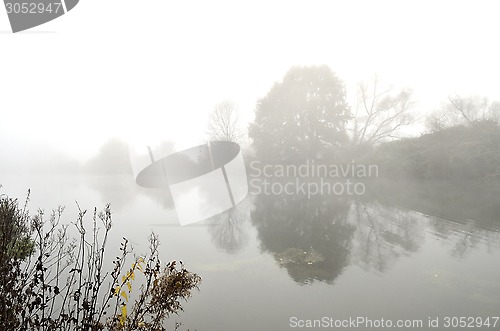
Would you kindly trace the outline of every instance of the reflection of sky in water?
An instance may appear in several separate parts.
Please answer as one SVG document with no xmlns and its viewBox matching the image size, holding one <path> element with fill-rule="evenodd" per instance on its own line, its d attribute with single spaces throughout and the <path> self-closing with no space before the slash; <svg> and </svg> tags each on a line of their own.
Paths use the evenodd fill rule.
<svg viewBox="0 0 500 331">
<path fill-rule="evenodd" d="M 114 216 L 109 246 L 118 248 L 121 237 L 127 237 L 138 253 L 147 251 L 146 237 L 153 230 L 159 235 L 163 262 L 173 259 L 182 259 L 189 269 L 203 276 L 201 288 L 185 306 L 186 311 L 169 322 L 182 321 L 185 328 L 203 330 L 288 330 L 290 316 L 308 319 L 330 316 L 337 318 L 364 316 L 371 318 L 424 318 L 438 316 L 495 316 L 500 305 L 500 239 L 499 226 L 479 220 L 452 221 L 373 201 L 342 202 L 338 205 L 331 201 L 280 200 L 267 197 L 254 197 L 242 203 L 240 209 L 232 215 L 222 214 L 215 218 L 185 227 L 179 227 L 176 214 L 162 199 L 162 195 L 139 189 L 127 178 L 46 176 L 42 177 L 10 177 L 2 179 L 2 192 L 22 199 L 28 187 L 32 189 L 30 208 L 54 208 L 61 204 L 67 206 L 62 222 L 74 221 L 76 214 L 76 199 L 82 208 L 91 209 L 110 201 Z M 335 273 L 333 279 L 328 279 L 328 273 Z M 297 256 L 300 251 L 309 259 Z M 345 254 L 337 253 L 344 248 Z"/>
<path fill-rule="evenodd" d="M 240 202 L 247 196 L 248 188 L 245 166 L 241 151 L 238 144 L 226 141 L 213 141 L 205 145 L 199 145 L 177 153 L 172 153 L 167 156 L 150 147 L 143 148 L 142 155 L 132 155 L 131 159 L 137 164 L 141 163 L 149 156 L 149 161 L 142 164 L 139 168 L 133 167 L 135 181 L 141 187 L 148 189 L 162 189 L 169 192 L 163 195 L 165 200 L 169 200 L 168 205 L 174 206 L 180 225 L 189 225 L 215 216 L 231 208 Z M 109 193 L 113 194 L 113 190 L 105 190 Z"/>
<path fill-rule="evenodd" d="M 170 186 L 172 195 L 175 202 L 176 210 L 179 218 L 180 224 L 185 225 L 200 221 L 209 217 L 220 213 L 231 208 L 232 205 L 228 191 L 226 187 L 223 175 L 222 170 L 218 169 L 202 176 Z"/>
</svg>

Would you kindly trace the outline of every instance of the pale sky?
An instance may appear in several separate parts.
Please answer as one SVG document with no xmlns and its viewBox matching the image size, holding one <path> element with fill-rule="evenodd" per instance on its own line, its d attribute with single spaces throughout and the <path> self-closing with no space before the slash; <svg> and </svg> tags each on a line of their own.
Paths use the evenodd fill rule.
<svg viewBox="0 0 500 331">
<path fill-rule="evenodd" d="M 88 157 L 94 154 L 105 139 L 116 137 L 135 143 L 153 144 L 161 140 L 175 140 L 179 150 L 202 142 L 208 115 L 216 103 L 226 99 L 233 100 L 246 120 L 251 120 L 257 99 L 264 96 L 292 65 L 329 65 L 345 83 L 351 93 L 359 80 L 369 80 L 375 72 L 387 84 L 413 88 L 418 111 L 422 114 L 436 108 L 452 94 L 477 94 L 500 100 L 499 82 L 500 74 L 500 47 L 498 42 L 500 3 L 488 1 L 253 1 L 81 0 L 77 7 L 62 17 L 24 33 L 11 34 L 6 11 L 0 9 L 0 140 L 6 158 L 5 147 L 46 145 L 76 157 Z"/>
</svg>

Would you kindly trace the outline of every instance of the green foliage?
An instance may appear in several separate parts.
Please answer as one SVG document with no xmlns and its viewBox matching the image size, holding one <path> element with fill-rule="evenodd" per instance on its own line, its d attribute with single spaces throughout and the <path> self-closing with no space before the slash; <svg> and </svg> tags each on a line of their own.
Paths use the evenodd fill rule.
<svg viewBox="0 0 500 331">
<path fill-rule="evenodd" d="M 269 162 L 278 161 L 298 161 L 319 156 L 317 153 L 330 152 L 340 145 L 347 143 L 348 137 L 345 126 L 347 121 L 350 117 L 350 112 L 346 101 L 344 85 L 328 66 L 313 66 L 311 67 L 292 67 L 285 76 L 282 82 L 275 84 L 265 97 L 258 102 L 255 120 L 250 126 L 249 135 L 253 140 L 253 146 L 258 158 Z"/>
<path fill-rule="evenodd" d="M 192 290 L 200 284 L 201 278 L 185 269 L 182 263 L 172 262 L 162 267 L 158 252 L 159 240 L 153 233 L 150 238 L 150 252 L 145 256 L 133 258 L 133 262 L 129 263 L 131 252 L 127 238 L 123 239 L 119 254 L 113 262 L 112 271 L 107 271 L 105 256 L 108 235 L 112 225 L 109 204 L 101 213 L 94 209 L 91 228 L 87 229 L 85 219 L 86 211 L 80 210 L 75 225 L 80 235 L 79 239 L 70 239 L 67 225 L 59 225 L 64 208 L 54 209 L 47 222 L 42 209 L 34 216 L 30 216 L 26 208 L 20 209 L 16 201 L 1 195 L 0 205 L 1 239 L 10 238 L 1 242 L 0 261 L 0 330 L 165 330 L 163 323 L 168 316 L 182 310 L 181 301 L 189 299 Z M 101 236 L 98 230 L 104 230 Z"/>
<path fill-rule="evenodd" d="M 26 219 L 28 216 L 25 210 L 19 208 L 17 200 L 9 198 L 5 196 L 0 196 L 0 263 L 10 259 L 23 260 L 32 254 L 34 248 L 34 244 L 30 237 L 30 230 L 26 225 Z"/>
<path fill-rule="evenodd" d="M 388 177 L 401 177 L 455 179 L 467 178 L 472 179 L 500 179 L 500 128 L 494 122 L 488 121 L 476 122 L 474 126 L 457 126 L 424 135 L 418 138 L 406 139 L 399 141 L 383 143 L 369 155 L 365 157 L 365 161 L 378 164 L 382 175 Z"/>
</svg>

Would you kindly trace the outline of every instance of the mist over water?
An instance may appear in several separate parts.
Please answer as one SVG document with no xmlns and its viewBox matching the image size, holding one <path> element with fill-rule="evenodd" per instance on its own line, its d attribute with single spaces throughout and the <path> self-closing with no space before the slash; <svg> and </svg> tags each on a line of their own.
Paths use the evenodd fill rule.
<svg viewBox="0 0 500 331">
<path fill-rule="evenodd" d="M 104 268 L 109 271 L 125 237 L 138 255 L 148 251 L 147 237 L 153 232 L 159 236 L 161 262 L 178 260 L 203 278 L 200 288 L 183 306 L 184 311 L 167 319 L 166 328 L 175 329 L 175 322 L 182 322 L 181 330 L 280 330 L 333 328 L 331 323 L 360 318 L 373 321 L 420 320 L 422 330 L 443 329 L 446 318 L 474 318 L 471 326 L 491 329 L 500 304 L 500 96 L 496 79 L 500 76 L 497 7 L 492 3 L 366 1 L 306 3 L 302 1 L 237 3 L 216 0 L 211 2 L 179 3 L 155 1 L 145 4 L 112 1 L 95 4 L 81 2 L 71 13 L 30 33 L 13 35 L 0 31 L 0 195 L 24 200 L 29 193 L 30 212 L 66 206 L 62 219 L 72 236 L 79 235 L 74 223 L 81 208 L 90 212 L 110 204 L 113 218 Z M 8 30 L 7 16 L 0 15 L 0 29 Z M 374 328 L 362 323 L 352 329 L 369 330 Z M 439 327 L 429 324 L 439 318 Z"/>
<path fill-rule="evenodd" d="M 408 182 L 403 185 L 380 183 L 381 187 L 370 185 L 370 193 L 362 197 L 330 196 L 251 195 L 234 210 L 190 226 L 180 228 L 174 208 L 165 201 L 165 193 L 140 190 L 127 175 L 111 176 L 26 175 L 11 177 L 3 182 L 3 191 L 12 194 L 23 192 L 27 186 L 31 187 L 33 207 L 66 204 L 65 222 L 72 222 L 76 212 L 73 199 L 86 208 L 111 202 L 114 215 L 114 231 L 109 246 L 117 247 L 123 235 L 132 242 L 137 252 L 147 249 L 144 239 L 152 229 L 161 237 L 161 253 L 167 259 L 175 258 L 185 261 L 189 269 L 204 276 L 201 291 L 185 304 L 186 312 L 175 318 L 190 328 L 253 330 L 270 326 L 277 330 L 288 330 L 290 316 L 308 319 L 330 316 L 341 319 L 359 315 L 374 318 L 423 318 L 457 314 L 494 315 L 500 301 L 500 290 L 497 280 L 500 275 L 500 266 L 496 262 L 500 256 L 500 227 L 498 223 L 498 206 L 482 187 L 468 194 L 449 184 L 426 182 Z M 468 200 L 471 206 L 463 204 L 461 199 Z M 242 315 L 249 320 L 242 324 Z"/>
<path fill-rule="evenodd" d="M 137 185 L 130 167 L 128 151 L 124 142 L 113 140 L 103 145 L 100 152 L 88 161 L 66 169 L 68 173 L 51 171 L 44 165 L 41 172 L 19 171 L 2 178 L 2 192 L 23 198 L 27 188 L 31 189 L 31 208 L 52 208 L 62 204 L 66 206 L 64 222 L 72 222 L 77 212 L 75 201 L 86 209 L 112 204 L 114 233 L 110 238 L 110 247 L 118 247 L 122 237 L 127 237 L 138 253 L 147 250 L 145 239 L 152 230 L 161 237 L 161 254 L 166 258 L 184 260 L 190 270 L 204 276 L 201 291 L 185 304 L 185 312 L 169 322 L 172 327 L 175 319 L 192 329 L 227 329 L 250 330 L 260 329 L 289 330 L 291 321 L 320 319 L 326 316 L 340 320 L 358 316 L 374 319 L 423 319 L 455 315 L 494 316 L 500 301 L 500 288 L 496 280 L 500 275 L 500 238 L 498 185 L 471 179 L 452 180 L 403 178 L 396 180 L 379 175 L 372 178 L 353 178 L 362 181 L 367 190 L 362 195 L 332 194 L 279 194 L 250 192 L 249 196 L 234 208 L 212 218 L 184 227 L 180 226 L 171 198 L 164 189 L 145 189 Z M 318 178 L 289 172 L 276 166 L 260 170 L 260 178 L 267 176 L 274 183 L 286 184 L 298 177 L 305 182 L 314 182 Z M 249 179 L 253 179 L 250 165 Z M 276 169 L 284 176 L 277 176 Z"/>
</svg>

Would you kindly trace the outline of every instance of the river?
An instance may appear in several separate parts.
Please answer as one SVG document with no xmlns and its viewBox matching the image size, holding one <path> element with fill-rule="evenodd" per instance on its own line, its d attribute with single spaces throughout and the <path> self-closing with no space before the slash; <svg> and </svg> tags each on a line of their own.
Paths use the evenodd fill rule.
<svg viewBox="0 0 500 331">
<path fill-rule="evenodd" d="M 66 206 L 63 222 L 70 223 L 76 219 L 77 211 L 76 200 L 82 209 L 102 208 L 109 201 L 113 214 L 113 226 L 109 247 L 118 248 L 121 237 L 126 237 L 138 253 L 147 251 L 147 236 L 152 231 L 158 234 L 161 242 L 160 255 L 164 262 L 175 259 L 182 260 L 188 269 L 199 274 L 203 279 L 200 289 L 184 306 L 185 311 L 169 319 L 168 326 L 181 321 L 181 330 L 275 330 L 288 330 L 309 326 L 313 329 L 326 329 L 356 320 L 360 322 L 353 329 L 369 329 L 370 323 L 412 323 L 413 329 L 430 329 L 429 321 L 438 321 L 440 330 L 448 323 L 459 323 L 461 316 L 468 323 L 486 323 L 488 316 L 491 325 L 500 314 L 500 208 L 498 190 L 483 183 L 409 182 L 381 182 L 367 184 L 368 190 L 362 197 L 322 195 L 308 196 L 294 195 L 251 194 L 234 209 L 209 220 L 181 227 L 173 207 L 163 192 L 138 188 L 131 177 L 123 176 L 95 176 L 33 175 L 2 177 L 2 192 L 22 200 L 30 188 L 30 208 L 34 211 L 38 208 L 49 210 L 60 205 Z"/>
</svg>

